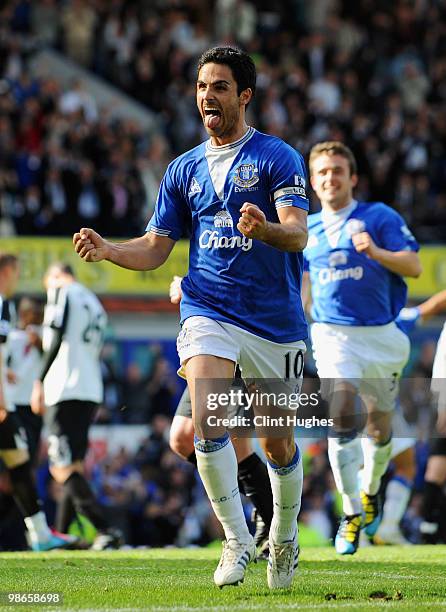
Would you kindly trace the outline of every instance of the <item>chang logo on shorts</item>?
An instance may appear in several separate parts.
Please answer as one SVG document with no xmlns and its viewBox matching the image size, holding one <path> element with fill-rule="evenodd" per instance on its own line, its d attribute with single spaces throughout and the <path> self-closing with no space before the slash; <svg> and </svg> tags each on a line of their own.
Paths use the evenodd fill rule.
<svg viewBox="0 0 446 612">
<path fill-rule="evenodd" d="M 318 280 L 321 285 L 326 285 L 333 282 L 349 279 L 357 281 L 363 279 L 364 270 L 362 266 L 357 266 L 355 267 L 338 270 L 335 268 L 325 268 L 320 270 L 318 274 Z"/>
<path fill-rule="evenodd" d="M 252 239 L 248 239 L 247 237 L 241 235 L 227 236 L 220 236 L 216 230 L 206 230 L 199 236 L 199 244 L 200 248 L 205 249 L 219 248 L 228 249 L 240 248 L 244 251 L 249 251 L 252 247 Z"/>
</svg>

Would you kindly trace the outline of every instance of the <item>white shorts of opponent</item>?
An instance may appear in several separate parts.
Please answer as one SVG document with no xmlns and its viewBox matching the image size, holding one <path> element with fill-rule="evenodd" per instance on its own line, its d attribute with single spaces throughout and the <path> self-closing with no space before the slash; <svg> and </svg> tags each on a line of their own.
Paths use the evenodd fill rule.
<svg viewBox="0 0 446 612">
<path fill-rule="evenodd" d="M 417 439 L 417 434 L 418 434 L 416 425 L 408 423 L 401 412 L 401 407 L 394 412 L 392 420 L 392 450 L 391 457 L 392 459 L 404 451 L 415 446 Z"/>
<path fill-rule="evenodd" d="M 377 403 L 377 409 L 381 411 L 393 411 L 398 393 L 398 380 L 409 356 L 410 350 L 409 338 L 392 322 L 381 326 L 348 326 L 314 322 L 311 329 L 311 336 L 314 356 L 319 377 L 324 387 L 324 381 L 335 387 L 337 381 L 347 381 L 357 388 L 360 394 L 373 395 Z"/>
<path fill-rule="evenodd" d="M 239 364 L 243 379 L 247 381 L 254 379 L 273 379 L 284 383 L 289 393 L 299 393 L 303 376 L 304 355 L 306 350 L 305 341 L 298 341 L 291 343 L 276 343 L 255 335 L 234 325 L 201 316 L 192 316 L 185 321 L 177 340 L 177 349 L 181 365 L 178 374 L 185 378 L 183 365 L 189 358 L 199 355 L 210 355 L 227 359 Z"/>
<path fill-rule="evenodd" d="M 437 345 L 437 347 L 433 364 L 431 390 L 437 396 L 438 406 L 438 410 L 446 410 L 446 324 L 445 324 L 440 335 Z"/>
</svg>

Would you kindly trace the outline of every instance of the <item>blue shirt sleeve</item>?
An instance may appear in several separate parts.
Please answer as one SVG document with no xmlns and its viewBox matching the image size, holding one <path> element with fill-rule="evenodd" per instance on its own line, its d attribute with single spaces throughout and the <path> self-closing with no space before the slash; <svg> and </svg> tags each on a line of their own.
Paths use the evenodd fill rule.
<svg viewBox="0 0 446 612">
<path fill-rule="evenodd" d="M 393 209 L 386 207 L 386 214 L 380 215 L 380 219 L 379 234 L 382 248 L 391 251 L 413 251 L 418 252 L 419 246 L 415 238 L 407 226 L 403 218 Z"/>
<path fill-rule="evenodd" d="M 306 194 L 307 177 L 304 162 L 302 156 L 294 149 L 282 141 L 279 141 L 280 145 L 275 149 L 272 157 L 269 166 L 271 196 L 274 202 L 276 209 L 292 206 L 300 208 L 307 211 L 309 210 L 309 201 Z"/>
<path fill-rule="evenodd" d="M 154 212 L 151 219 L 147 225 L 146 230 L 161 236 L 165 236 L 177 241 L 180 238 L 187 227 L 187 222 L 186 222 L 188 210 L 187 205 L 181 193 L 180 187 L 175 179 L 175 174 L 171 166 L 169 166 L 164 176 L 160 186 Z"/>
</svg>

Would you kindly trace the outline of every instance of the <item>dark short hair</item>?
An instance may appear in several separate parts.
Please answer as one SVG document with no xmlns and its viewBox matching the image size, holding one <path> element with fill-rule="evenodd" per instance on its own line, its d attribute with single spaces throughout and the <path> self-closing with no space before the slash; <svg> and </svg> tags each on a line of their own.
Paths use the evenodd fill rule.
<svg viewBox="0 0 446 612">
<path fill-rule="evenodd" d="M 255 65 L 251 57 L 245 52 L 235 47 L 226 46 L 224 47 L 217 47 L 209 49 L 202 54 L 198 62 L 197 69 L 197 74 L 206 63 L 213 63 L 227 65 L 231 70 L 234 78 L 237 84 L 237 92 L 239 96 L 243 90 L 250 88 L 254 97 L 256 86 L 256 70 Z"/>
<path fill-rule="evenodd" d="M 75 275 L 73 267 L 69 264 L 62 262 L 53 262 L 49 267 L 47 271 L 48 272 L 51 270 L 57 270 L 61 273 L 66 274 L 70 276 L 75 277 Z"/>
<path fill-rule="evenodd" d="M 350 148 L 340 141 L 326 141 L 318 143 L 311 148 L 309 159 L 310 176 L 312 173 L 312 164 L 316 158 L 323 154 L 330 155 L 339 155 L 345 158 L 348 162 L 351 176 L 357 174 L 357 164 L 353 153 Z"/>
<path fill-rule="evenodd" d="M 15 254 L 3 252 L 0 251 L 0 270 L 8 266 L 17 266 L 19 261 L 17 256 Z"/>
</svg>

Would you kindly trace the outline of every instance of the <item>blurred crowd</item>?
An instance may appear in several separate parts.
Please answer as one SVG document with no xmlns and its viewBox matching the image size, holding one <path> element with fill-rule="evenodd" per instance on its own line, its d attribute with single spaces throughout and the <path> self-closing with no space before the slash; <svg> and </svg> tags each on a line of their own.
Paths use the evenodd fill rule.
<svg viewBox="0 0 446 612">
<path fill-rule="evenodd" d="M 113 235 L 139 235 L 153 207 L 159 181 L 169 160 L 203 140 L 205 136 L 195 105 L 195 61 L 202 51 L 213 44 L 237 44 L 252 54 L 258 68 L 258 92 L 248 120 L 258 129 L 278 135 L 307 155 L 311 145 L 320 140 L 339 139 L 350 145 L 358 158 L 361 177 L 357 197 L 384 201 L 399 209 L 422 242 L 443 242 L 446 229 L 446 116 L 446 2 L 442 0 L 398 0 L 391 2 L 364 0 L 277 0 L 273 7 L 264 0 L 34 0 L 8 0 L 0 11 L 0 162 L 0 187 L 4 232 L 51 234 L 70 233 L 85 222 Z M 112 109 L 98 109 L 82 82 L 73 82 L 69 90 L 63 92 L 52 78 L 37 82 L 27 70 L 27 60 L 33 48 L 56 47 L 72 60 L 115 84 L 157 114 L 157 134 L 143 133 L 135 122 L 113 120 Z"/>
</svg>

